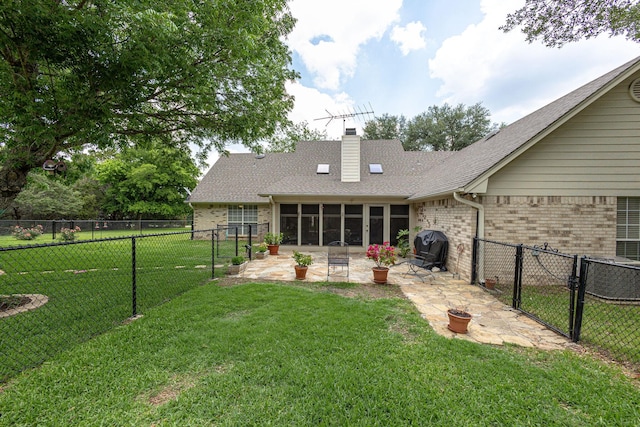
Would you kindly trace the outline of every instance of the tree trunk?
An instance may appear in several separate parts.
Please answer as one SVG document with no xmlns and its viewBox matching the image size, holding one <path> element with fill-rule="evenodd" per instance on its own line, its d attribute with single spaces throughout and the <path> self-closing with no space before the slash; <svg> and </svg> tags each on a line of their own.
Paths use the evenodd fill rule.
<svg viewBox="0 0 640 427">
<path fill-rule="evenodd" d="M 10 207 L 14 200 L 26 185 L 29 168 L 20 168 L 13 166 L 8 166 L 5 164 L 0 171 L 0 215 L 6 211 Z"/>
</svg>

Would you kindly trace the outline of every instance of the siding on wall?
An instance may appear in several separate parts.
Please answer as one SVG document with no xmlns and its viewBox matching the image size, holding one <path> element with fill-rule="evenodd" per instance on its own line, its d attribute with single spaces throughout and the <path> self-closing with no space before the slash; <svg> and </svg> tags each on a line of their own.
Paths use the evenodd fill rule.
<svg viewBox="0 0 640 427">
<path fill-rule="evenodd" d="M 360 136 L 344 135 L 342 140 L 341 151 L 341 178 L 342 182 L 360 182 Z"/>
<path fill-rule="evenodd" d="M 628 91 L 629 84 L 640 75 L 636 75 L 616 87 L 520 156 L 490 178 L 487 195 L 510 195 L 515 196 L 533 194 L 542 196 L 640 196 L 640 111 L 640 104 L 630 98 Z"/>
</svg>

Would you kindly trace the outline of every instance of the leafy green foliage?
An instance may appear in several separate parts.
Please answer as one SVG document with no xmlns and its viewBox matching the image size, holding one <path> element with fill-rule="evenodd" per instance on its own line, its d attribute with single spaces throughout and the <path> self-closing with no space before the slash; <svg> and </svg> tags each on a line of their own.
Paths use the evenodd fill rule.
<svg viewBox="0 0 640 427">
<path fill-rule="evenodd" d="M 13 206 L 14 212 L 16 217 L 26 217 L 32 219 L 51 219 L 72 218 L 78 218 L 78 213 L 82 210 L 83 204 L 82 194 L 61 180 L 50 177 L 41 172 L 29 174 L 28 185 L 19 195 L 15 200 Z"/>
<path fill-rule="evenodd" d="M 505 31 L 510 31 L 520 26 L 529 43 L 539 38 L 547 47 L 559 47 L 569 42 L 574 42 L 584 38 L 588 39 L 603 33 L 608 33 L 612 36 L 621 35 L 630 40 L 640 43 L 640 6 L 638 0 L 611 0 L 605 1 L 583 0 L 526 0 L 525 5 L 513 13 L 508 15 L 506 24 L 500 28 Z"/>
<path fill-rule="evenodd" d="M 406 150 L 413 151 L 429 150 L 438 151 L 457 151 L 475 142 L 493 130 L 497 129 L 497 125 L 490 122 L 490 111 L 478 103 L 467 108 L 463 103 L 453 107 L 446 103 L 442 106 L 432 106 L 425 112 L 413 118 L 408 125 L 407 134 L 404 146 Z"/>
<path fill-rule="evenodd" d="M 407 124 L 405 116 L 393 116 L 385 113 L 381 116 L 366 122 L 363 131 L 363 139 L 380 140 L 399 139 L 403 144 L 406 138 Z"/>
<path fill-rule="evenodd" d="M 469 107 L 462 104 L 453 107 L 446 103 L 442 106 L 430 106 L 427 111 L 420 114 L 407 122 L 404 116 L 393 116 L 385 114 L 364 124 L 364 139 L 399 139 L 406 151 L 457 151 L 475 142 L 500 126 L 490 121 L 490 112 L 479 103 Z"/>
<path fill-rule="evenodd" d="M 130 148 L 97 166 L 99 181 L 106 186 L 105 201 L 102 207 L 106 213 L 118 218 L 175 218 L 189 213 L 190 209 L 185 202 L 188 192 L 196 186 L 199 171 L 188 153 L 175 148 L 155 143 L 135 148 Z"/>
<path fill-rule="evenodd" d="M 279 123 L 284 122 L 294 102 L 286 92 L 285 83 L 298 75 L 290 69 L 291 57 L 284 40 L 295 24 L 284 0 L 271 0 L 239 3 L 234 1 L 196 2 L 138 0 L 92 1 L 7 0 L 0 4 L 0 209 L 5 209 L 25 185 L 28 172 L 56 154 L 77 151 L 89 145 L 100 148 L 122 146 L 162 134 L 178 149 L 189 152 L 189 144 L 198 144 L 203 156 L 211 147 L 223 152 L 226 142 L 239 141 L 250 147 L 273 133 Z"/>
</svg>

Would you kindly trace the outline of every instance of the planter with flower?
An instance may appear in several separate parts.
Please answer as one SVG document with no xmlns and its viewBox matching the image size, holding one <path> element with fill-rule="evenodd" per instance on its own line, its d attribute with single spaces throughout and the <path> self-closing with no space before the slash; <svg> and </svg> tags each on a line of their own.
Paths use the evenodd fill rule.
<svg viewBox="0 0 640 427">
<path fill-rule="evenodd" d="M 367 250 L 366 255 L 367 257 L 375 262 L 376 266 L 372 268 L 375 283 L 380 284 L 385 284 L 387 281 L 389 266 L 395 264 L 396 258 L 395 247 L 390 245 L 389 242 L 385 242 L 381 245 L 377 244 L 370 245 Z"/>
<path fill-rule="evenodd" d="M 296 263 L 295 267 L 296 279 L 298 280 L 302 280 L 306 278 L 306 274 L 308 269 L 308 266 L 312 264 L 313 260 L 311 255 L 301 253 L 297 251 L 294 251 L 292 257 Z"/>
<path fill-rule="evenodd" d="M 264 238 L 264 242 L 268 247 L 270 255 L 278 255 L 279 246 L 283 240 L 283 233 L 277 233 L 267 232 Z"/>
<path fill-rule="evenodd" d="M 264 259 L 266 255 L 266 252 L 268 248 L 266 243 L 263 242 L 256 246 L 256 259 Z"/>
</svg>

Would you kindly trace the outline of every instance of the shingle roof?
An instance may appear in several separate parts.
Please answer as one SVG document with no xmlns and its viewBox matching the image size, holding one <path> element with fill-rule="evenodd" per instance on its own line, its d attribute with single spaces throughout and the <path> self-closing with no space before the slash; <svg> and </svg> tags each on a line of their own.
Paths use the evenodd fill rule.
<svg viewBox="0 0 640 427">
<path fill-rule="evenodd" d="M 367 196 L 378 196 L 407 198 L 415 192 L 428 172 L 444 159 L 453 153 L 447 152 L 405 152 L 398 140 L 362 140 L 361 145 L 361 181 L 353 183 L 341 183 L 341 141 L 300 141 L 294 153 L 268 153 L 260 160 L 253 154 L 231 154 L 227 157 L 220 157 L 198 185 L 189 198 L 189 202 L 230 203 L 267 202 L 267 195 Z M 381 163 L 383 168 L 383 174 L 369 174 L 368 163 Z M 317 166 L 321 163 L 330 165 L 330 174 L 316 174 Z"/>
<path fill-rule="evenodd" d="M 455 153 L 439 166 L 431 171 L 428 182 L 409 199 L 415 200 L 455 191 L 470 184 L 517 150 L 543 133 L 580 106 L 586 106 L 585 101 L 594 98 L 627 71 L 635 71 L 640 65 L 640 57 L 627 63 L 592 81 L 506 127 L 490 138 L 483 139 Z"/>
<path fill-rule="evenodd" d="M 363 196 L 396 197 L 414 200 L 427 198 L 459 190 L 488 174 L 501 162 L 560 122 L 607 90 L 612 83 L 637 70 L 640 66 L 640 57 L 617 68 L 502 129 L 497 134 L 483 139 L 457 152 L 405 152 L 398 140 L 361 140 L 361 181 L 354 183 L 341 183 L 340 154 L 341 141 L 300 141 L 294 153 L 269 153 L 260 159 L 253 154 L 231 154 L 227 157 L 220 157 L 201 181 L 189 198 L 188 202 L 231 203 L 256 203 L 269 201 L 266 196 L 303 195 L 328 196 Z M 381 163 L 385 172 L 380 175 L 370 175 L 368 169 L 368 163 Z M 315 173 L 318 163 L 330 164 L 330 173 L 326 175 Z"/>
</svg>

